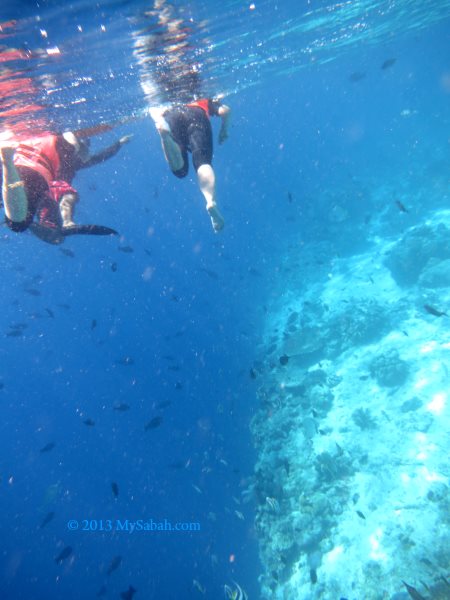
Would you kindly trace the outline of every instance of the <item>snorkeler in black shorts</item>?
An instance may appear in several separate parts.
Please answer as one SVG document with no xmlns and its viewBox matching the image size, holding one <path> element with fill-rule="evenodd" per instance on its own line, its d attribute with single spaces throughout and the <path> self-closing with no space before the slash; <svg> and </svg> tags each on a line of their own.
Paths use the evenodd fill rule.
<svg viewBox="0 0 450 600">
<path fill-rule="evenodd" d="M 206 200 L 206 207 L 215 231 L 220 231 L 224 225 L 224 220 L 217 206 L 215 188 L 215 175 L 211 164 L 213 152 L 212 130 L 209 116 L 218 116 L 222 118 L 222 123 L 218 138 L 220 144 L 227 140 L 230 111 L 229 107 L 216 100 L 208 99 L 200 99 L 188 104 L 179 106 L 175 106 L 167 110 L 155 109 L 150 109 L 150 113 L 160 135 L 165 156 L 173 173 L 178 177 L 182 178 L 186 176 L 189 168 L 188 159 L 188 151 L 192 154 L 193 165 L 196 170 L 200 189 Z"/>
</svg>

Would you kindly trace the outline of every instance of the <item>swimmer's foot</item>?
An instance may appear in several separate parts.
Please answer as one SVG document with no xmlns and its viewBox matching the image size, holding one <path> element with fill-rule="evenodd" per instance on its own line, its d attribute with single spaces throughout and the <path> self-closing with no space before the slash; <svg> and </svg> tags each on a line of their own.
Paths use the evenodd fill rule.
<svg viewBox="0 0 450 600">
<path fill-rule="evenodd" d="M 171 130 L 169 125 L 163 115 L 166 110 L 162 108 L 154 107 L 149 109 L 150 115 L 154 122 L 156 128 L 160 134 L 170 134 Z"/>
<path fill-rule="evenodd" d="M 15 148 L 7 147 L 4 147 L 0 148 L 0 159 L 1 163 L 6 163 L 12 160 L 14 156 L 15 152 Z"/>
<path fill-rule="evenodd" d="M 223 218 L 221 214 L 218 209 L 216 204 L 213 204 L 207 207 L 207 211 L 211 219 L 212 224 L 213 228 L 216 233 L 223 229 L 225 223 Z"/>
</svg>

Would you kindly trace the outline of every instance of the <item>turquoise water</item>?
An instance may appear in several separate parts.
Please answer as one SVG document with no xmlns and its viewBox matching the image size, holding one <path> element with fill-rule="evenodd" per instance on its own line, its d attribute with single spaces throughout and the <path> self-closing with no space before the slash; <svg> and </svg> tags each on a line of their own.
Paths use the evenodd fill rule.
<svg viewBox="0 0 450 600">
<path fill-rule="evenodd" d="M 5 599 L 118 598 L 133 586 L 136 598 L 226 598 L 224 587 L 240 585 L 250 598 L 407 600 L 405 581 L 426 598 L 446 598 L 450 570 L 448 548 L 448 317 L 432 315 L 424 306 L 448 313 L 450 298 L 448 267 L 449 68 L 449 2 L 254 2 L 130 3 L 8 2 L 1 7 L 0 134 L 110 126 L 91 140 L 94 151 L 129 133 L 134 138 L 110 161 L 79 173 L 74 183 L 82 197 L 75 216 L 80 223 L 101 223 L 119 230 L 120 238 L 72 237 L 60 247 L 48 246 L 31 235 L 2 230 L 2 293 L 0 505 L 1 517 L 0 597 Z M 229 140 L 214 153 L 219 200 L 226 222 L 224 232 L 214 235 L 193 175 L 180 182 L 170 174 L 146 107 L 170 100 L 160 84 L 173 59 L 183 66 L 195 64 L 205 94 L 223 94 L 233 113 Z M 200 532 L 120 532 L 115 525 L 125 520 L 199 522 Z M 138 46 L 152 34 L 153 46 Z M 174 25 L 170 36 L 162 14 Z M 71 555 L 56 560 L 68 546 Z"/>
</svg>

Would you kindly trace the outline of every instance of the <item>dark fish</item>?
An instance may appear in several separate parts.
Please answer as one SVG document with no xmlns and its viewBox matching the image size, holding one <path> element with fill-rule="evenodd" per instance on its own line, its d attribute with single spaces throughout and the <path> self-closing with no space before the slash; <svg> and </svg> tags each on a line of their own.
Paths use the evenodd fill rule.
<svg viewBox="0 0 450 600">
<path fill-rule="evenodd" d="M 96 595 L 97 597 L 101 597 L 105 595 L 106 595 L 107 589 L 105 585 L 103 585 L 99 590 Z"/>
<path fill-rule="evenodd" d="M 55 513 L 53 512 L 49 512 L 45 517 L 41 523 L 40 525 L 40 529 L 44 528 L 46 525 L 52 521 L 55 515 Z"/>
<path fill-rule="evenodd" d="M 249 372 L 251 380 L 252 379 L 256 379 L 257 375 L 256 371 L 252 368 L 250 368 Z"/>
<path fill-rule="evenodd" d="M 167 400 L 166 401 L 162 401 L 157 404 L 156 407 L 158 409 L 162 409 L 166 408 L 171 405 L 171 401 Z"/>
<path fill-rule="evenodd" d="M 150 250 L 144 249 L 144 252 L 149 256 L 153 255 L 152 254 L 152 252 Z"/>
<path fill-rule="evenodd" d="M 93 420 L 89 418 L 83 421 L 83 423 L 87 426 L 95 426 L 95 421 L 93 421 Z"/>
<path fill-rule="evenodd" d="M 118 498 L 119 492 L 119 488 L 117 483 L 116 482 L 112 482 L 111 485 L 111 489 L 113 494 L 115 498 Z"/>
<path fill-rule="evenodd" d="M 9 337 L 19 337 L 23 335 L 23 330 L 19 329 L 14 329 L 6 333 L 6 336 Z"/>
<path fill-rule="evenodd" d="M 181 367 L 177 365 L 170 365 L 172 366 L 168 366 L 168 370 L 175 371 L 180 371 L 181 369 Z"/>
<path fill-rule="evenodd" d="M 38 290 L 34 288 L 28 288 L 24 290 L 26 291 L 25 292 L 32 296 L 38 297 L 36 296 L 41 296 L 41 292 Z"/>
<path fill-rule="evenodd" d="M 97 323 L 96 319 L 93 319 L 91 323 L 91 330 L 95 329 L 97 325 Z"/>
<path fill-rule="evenodd" d="M 4 389 L 4 383 L 2 382 L 0 382 L 0 390 Z"/>
<path fill-rule="evenodd" d="M 43 453 L 51 451 L 55 446 L 55 443 L 51 442 L 47 444 L 42 448 L 41 448 L 40 452 Z"/>
<path fill-rule="evenodd" d="M 186 463 L 181 461 L 178 461 L 171 463 L 168 465 L 169 467 L 170 468 L 178 470 L 186 468 Z"/>
<path fill-rule="evenodd" d="M 287 196 L 288 198 L 288 200 L 291 204 L 293 200 L 293 196 L 291 192 L 288 192 Z"/>
<path fill-rule="evenodd" d="M 118 267 L 116 262 L 113 262 L 111 265 L 111 270 L 114 272 L 116 272 Z"/>
<path fill-rule="evenodd" d="M 16 323 L 12 325 L 11 324 L 10 329 L 21 329 L 23 330 L 27 328 L 28 326 L 28 324 L 26 323 Z"/>
<path fill-rule="evenodd" d="M 130 409 L 130 407 L 129 405 L 125 403 L 122 403 L 118 405 L 114 405 L 113 408 L 114 410 L 124 412 Z"/>
<path fill-rule="evenodd" d="M 107 570 L 107 575 L 109 575 L 117 569 L 120 565 L 122 561 L 122 557 L 120 556 L 115 556 L 112 560 Z"/>
<path fill-rule="evenodd" d="M 175 360 L 175 357 L 171 355 L 163 355 L 162 359 L 163 358 L 167 360 L 171 361 Z"/>
<path fill-rule="evenodd" d="M 52 310 L 48 308 L 45 308 L 46 311 L 50 318 L 54 318 L 54 314 Z"/>
<path fill-rule="evenodd" d="M 408 593 L 413 599 L 414 600 L 425 600 L 425 599 L 414 587 L 407 584 L 406 582 L 402 580 L 402 581 L 405 586 Z"/>
<path fill-rule="evenodd" d="M 365 78 L 366 77 L 366 73 L 364 72 L 354 72 L 349 76 L 349 80 L 352 82 L 358 82 Z"/>
<path fill-rule="evenodd" d="M 126 366 L 133 365 L 134 363 L 134 359 L 128 356 L 124 357 L 115 361 L 115 364 L 120 365 Z"/>
<path fill-rule="evenodd" d="M 439 310 L 429 305 L 425 304 L 424 307 L 427 312 L 432 315 L 435 316 L 439 317 L 444 316 L 448 316 L 446 312 L 442 311 Z"/>
<path fill-rule="evenodd" d="M 289 357 L 285 354 L 279 358 L 280 365 L 281 364 L 283 366 L 287 365 L 289 360 Z"/>
<path fill-rule="evenodd" d="M 310 579 L 312 584 L 318 583 L 317 582 L 317 574 L 316 569 L 312 568 L 310 570 Z"/>
<path fill-rule="evenodd" d="M 61 253 L 63 253 L 65 256 L 74 258 L 75 256 L 74 252 L 69 249 L 60 247 L 59 249 Z"/>
<path fill-rule="evenodd" d="M 183 386 L 181 382 L 176 382 L 175 385 L 175 389 L 180 390 L 184 387 Z"/>
<path fill-rule="evenodd" d="M 396 200 L 395 202 L 397 206 L 401 212 L 407 213 L 409 212 L 404 205 L 400 200 Z"/>
<path fill-rule="evenodd" d="M 388 58 L 390 59 L 386 59 L 381 66 L 381 69 L 385 70 L 386 69 L 394 65 L 396 61 L 396 58 Z"/>
<path fill-rule="evenodd" d="M 156 416 L 148 422 L 145 426 L 144 430 L 147 431 L 153 429 L 155 429 L 161 425 L 164 419 L 160 416 Z"/>
<path fill-rule="evenodd" d="M 407 337 L 409 337 L 409 335 L 406 331 L 402 330 L 402 333 Z"/>
<path fill-rule="evenodd" d="M 128 590 L 126 592 L 122 592 L 119 596 L 123 599 L 121 600 L 132 600 L 134 595 L 137 591 L 137 590 L 130 585 Z"/>
<path fill-rule="evenodd" d="M 207 274 L 207 275 L 213 279 L 219 279 L 219 275 L 214 271 L 204 268 L 200 268 L 200 271 L 202 271 Z"/>
<path fill-rule="evenodd" d="M 134 251 L 132 247 L 130 246 L 124 246 L 122 247 L 118 247 L 118 250 L 123 252 L 126 253 L 133 253 Z"/>
<path fill-rule="evenodd" d="M 72 547 L 68 546 L 66 546 L 55 559 L 56 564 L 60 564 L 72 554 Z"/>
<path fill-rule="evenodd" d="M 360 511 L 358 509 L 356 512 L 359 517 L 364 520 L 366 519 L 365 515 Z"/>
<path fill-rule="evenodd" d="M 180 301 L 180 298 L 177 296 L 172 294 L 171 299 L 173 300 L 171 301 L 178 302 Z"/>
<path fill-rule="evenodd" d="M 61 308 L 67 309 L 65 310 L 70 310 L 70 305 L 63 303 L 61 303 L 57 305 Z"/>
</svg>

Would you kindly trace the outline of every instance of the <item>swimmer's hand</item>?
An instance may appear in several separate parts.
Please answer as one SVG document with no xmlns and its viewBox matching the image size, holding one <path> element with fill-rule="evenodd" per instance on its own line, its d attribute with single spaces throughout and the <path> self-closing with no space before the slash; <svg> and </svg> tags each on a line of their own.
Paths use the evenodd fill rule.
<svg viewBox="0 0 450 600">
<path fill-rule="evenodd" d="M 134 134 L 131 134 L 123 136 L 119 139 L 119 144 L 122 145 L 126 144 L 127 143 L 132 139 L 133 135 Z"/>
<path fill-rule="evenodd" d="M 227 127 L 221 127 L 221 128 L 219 132 L 218 140 L 219 144 L 223 144 L 228 138 L 228 132 Z"/>
</svg>

